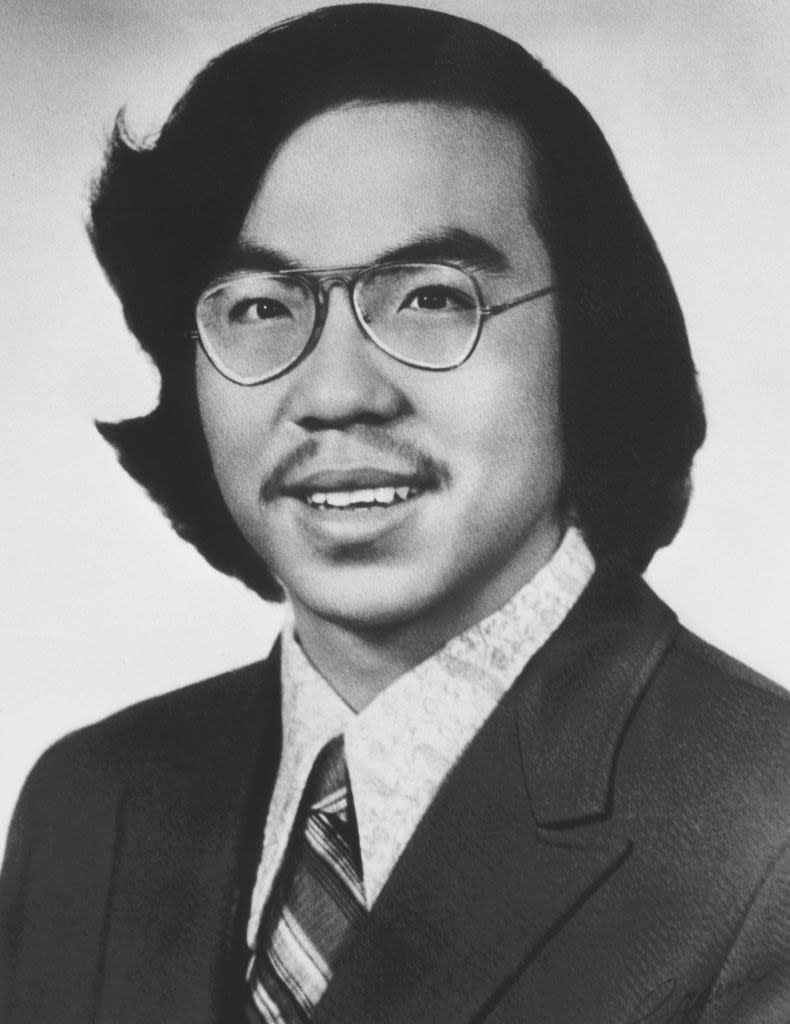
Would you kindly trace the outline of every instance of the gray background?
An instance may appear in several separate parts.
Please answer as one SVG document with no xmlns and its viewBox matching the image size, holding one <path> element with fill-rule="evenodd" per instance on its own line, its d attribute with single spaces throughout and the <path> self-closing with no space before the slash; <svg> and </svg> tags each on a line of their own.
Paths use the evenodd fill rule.
<svg viewBox="0 0 790 1024">
<path fill-rule="evenodd" d="M 3 9 L 1 110 L 2 316 L 0 560 L 2 660 L 0 675 L 0 843 L 19 785 L 39 751 L 60 734 L 128 703 L 264 655 L 276 631 L 278 612 L 209 568 L 172 534 L 159 513 L 122 473 L 92 427 L 92 418 L 115 419 L 144 412 L 155 402 L 156 377 L 127 334 L 116 301 L 95 264 L 83 230 L 87 190 L 115 110 L 124 103 L 136 131 L 153 131 L 196 69 L 219 50 L 273 21 L 316 6 L 310 2 L 161 0 L 14 0 Z M 692 510 L 674 547 L 656 556 L 647 578 L 693 630 L 787 685 L 790 681 L 787 613 L 790 575 L 788 453 L 790 376 L 788 295 L 789 5 L 765 0 L 613 0 L 605 3 L 559 0 L 427 2 L 423 4 L 478 19 L 519 39 L 580 96 L 602 125 L 664 254 L 684 307 L 709 415 L 709 440 L 697 462 Z"/>
</svg>

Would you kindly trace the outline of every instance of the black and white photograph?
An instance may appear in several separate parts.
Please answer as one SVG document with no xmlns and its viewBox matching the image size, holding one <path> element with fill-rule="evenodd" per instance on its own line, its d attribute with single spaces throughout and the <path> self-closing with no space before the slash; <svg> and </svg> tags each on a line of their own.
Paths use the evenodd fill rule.
<svg viewBox="0 0 790 1024">
<path fill-rule="evenodd" d="M 0 1024 L 790 1024 L 790 473 L 790 216 L 790 8 L 761 2 L 466 0 L 322 4 L 315 0 L 9 1 L 3 36 L 3 444 L 0 847 Z"/>
</svg>

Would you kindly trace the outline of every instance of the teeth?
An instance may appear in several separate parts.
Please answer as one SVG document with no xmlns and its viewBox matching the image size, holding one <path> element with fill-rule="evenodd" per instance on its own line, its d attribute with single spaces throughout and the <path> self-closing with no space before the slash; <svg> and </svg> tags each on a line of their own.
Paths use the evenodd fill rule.
<svg viewBox="0 0 790 1024">
<path fill-rule="evenodd" d="M 306 502 L 313 507 L 340 509 L 355 507 L 368 508 L 374 506 L 382 506 L 386 507 L 404 501 L 418 493 L 417 489 L 406 485 L 395 487 L 384 487 L 328 492 L 316 492 L 306 495 Z"/>
<path fill-rule="evenodd" d="M 332 507 L 342 508 L 347 507 L 353 504 L 369 504 L 373 502 L 374 498 L 374 491 L 370 490 L 357 490 L 359 491 L 335 492 L 331 492 L 326 495 L 325 499 L 325 503 Z"/>
</svg>

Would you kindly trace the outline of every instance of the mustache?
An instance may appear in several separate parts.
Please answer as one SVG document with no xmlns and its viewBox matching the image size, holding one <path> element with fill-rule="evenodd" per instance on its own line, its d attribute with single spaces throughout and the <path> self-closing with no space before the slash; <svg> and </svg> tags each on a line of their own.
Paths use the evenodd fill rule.
<svg viewBox="0 0 790 1024">
<path fill-rule="evenodd" d="M 360 424 L 353 431 L 353 435 L 361 440 L 365 446 L 364 457 L 373 459 L 378 455 L 395 456 L 409 473 L 433 486 L 447 483 L 451 473 L 446 465 L 407 440 L 395 437 L 381 428 Z M 280 458 L 260 487 L 259 500 L 266 503 L 276 497 L 290 474 L 318 455 L 322 446 L 321 437 L 311 436 Z"/>
</svg>

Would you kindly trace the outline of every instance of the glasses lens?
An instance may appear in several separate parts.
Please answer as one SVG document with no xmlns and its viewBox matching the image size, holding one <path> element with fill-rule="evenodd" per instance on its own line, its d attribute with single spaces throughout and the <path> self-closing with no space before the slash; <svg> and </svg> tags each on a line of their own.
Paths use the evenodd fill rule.
<svg viewBox="0 0 790 1024">
<path fill-rule="evenodd" d="M 196 316 L 199 332 L 209 355 L 223 373 L 242 383 L 253 382 L 274 376 L 286 369 L 298 358 L 310 340 L 315 321 L 315 306 L 312 294 L 304 281 L 288 275 L 254 274 L 227 281 L 205 293 L 198 302 Z"/>
<path fill-rule="evenodd" d="M 459 365 L 468 355 L 476 339 L 480 321 L 480 305 L 474 280 L 464 271 L 455 267 L 432 264 L 415 264 L 377 267 L 362 276 L 357 285 L 355 300 L 358 314 L 377 342 L 394 356 L 417 366 L 436 369 L 448 368 Z"/>
</svg>

